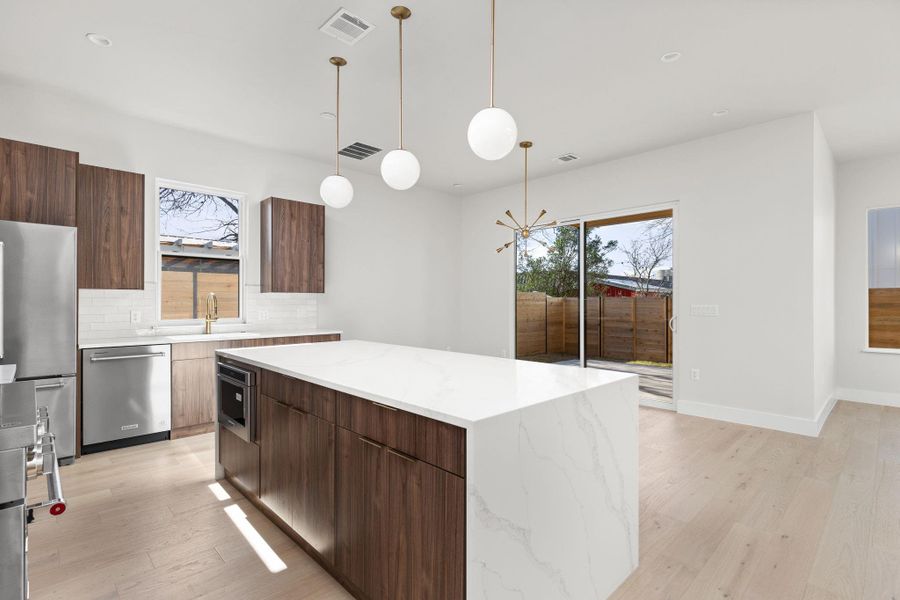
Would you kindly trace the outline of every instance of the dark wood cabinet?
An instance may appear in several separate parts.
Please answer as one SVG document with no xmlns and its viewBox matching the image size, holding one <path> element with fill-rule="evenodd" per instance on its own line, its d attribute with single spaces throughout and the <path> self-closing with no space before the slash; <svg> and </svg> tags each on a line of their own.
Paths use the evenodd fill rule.
<svg viewBox="0 0 900 600">
<path fill-rule="evenodd" d="M 325 206 L 277 198 L 268 198 L 261 203 L 261 292 L 324 293 L 325 261 Z"/>
<path fill-rule="evenodd" d="M 335 444 L 335 426 L 311 414 L 300 411 L 265 395 L 260 395 L 258 402 L 260 460 L 260 500 L 297 533 L 328 563 L 333 563 L 335 510 L 334 504 Z"/>
<path fill-rule="evenodd" d="M 383 446 L 343 428 L 338 428 L 337 439 L 336 527 L 336 547 L 335 564 L 337 571 L 371 600 L 381 600 L 386 598 L 385 544 L 388 533 L 386 528 L 387 482 Z"/>
<path fill-rule="evenodd" d="M 219 427 L 219 461 L 223 466 L 227 474 L 235 480 L 245 490 L 253 495 L 259 495 L 259 470 L 260 460 L 259 447 L 255 444 L 246 442 L 226 428 Z"/>
<path fill-rule="evenodd" d="M 79 153 L 0 138 L 0 220 L 6 220 L 67 226 L 76 226 L 76 173 Z"/>
<path fill-rule="evenodd" d="M 370 600 L 458 600 L 464 598 L 465 564 L 464 534 L 465 530 L 465 486 L 464 479 L 348 430 L 338 427 L 338 479 L 336 488 L 337 530 L 336 568 Z"/>
<path fill-rule="evenodd" d="M 78 249 L 78 275 L 79 289 L 144 289 L 144 175 L 81 164 L 78 168 L 77 203 Z"/>
<path fill-rule="evenodd" d="M 259 490 L 258 501 L 285 529 L 361 600 L 462 600 L 465 596 L 465 478 L 446 467 L 465 472 L 465 429 L 261 369 L 258 400 Z M 396 446 L 409 446 L 409 454 Z"/>
<path fill-rule="evenodd" d="M 333 563 L 335 539 L 335 425 L 310 414 L 291 408 L 289 412 L 289 432 L 292 480 L 292 492 L 289 497 L 291 508 L 291 526 L 326 562 Z"/>
</svg>

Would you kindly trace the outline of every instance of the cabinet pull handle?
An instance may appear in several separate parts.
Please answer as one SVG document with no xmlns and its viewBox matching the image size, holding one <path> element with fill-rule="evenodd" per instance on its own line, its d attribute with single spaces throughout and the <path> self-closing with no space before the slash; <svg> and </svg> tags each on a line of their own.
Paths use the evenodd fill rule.
<svg viewBox="0 0 900 600">
<path fill-rule="evenodd" d="M 394 407 L 389 406 L 376 402 L 372 401 L 372 404 L 377 407 L 392 411 L 397 411 L 398 409 Z"/>
<path fill-rule="evenodd" d="M 417 461 L 416 459 L 400 452 L 387 448 L 387 452 L 409 462 L 416 463 Z"/>
<path fill-rule="evenodd" d="M 379 449 L 383 449 L 383 446 L 377 443 L 362 436 L 359 436 L 358 439 L 363 442 Z"/>
</svg>

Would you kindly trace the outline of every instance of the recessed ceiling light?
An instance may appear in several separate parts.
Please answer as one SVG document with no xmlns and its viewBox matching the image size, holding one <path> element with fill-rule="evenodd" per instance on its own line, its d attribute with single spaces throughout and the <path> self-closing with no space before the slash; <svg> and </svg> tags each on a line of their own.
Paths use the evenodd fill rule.
<svg viewBox="0 0 900 600">
<path fill-rule="evenodd" d="M 678 61 L 682 56 L 681 52 L 673 51 L 672 52 L 668 52 L 664 54 L 660 57 L 660 61 L 664 63 L 672 63 Z"/>
<path fill-rule="evenodd" d="M 712 113 L 712 116 L 717 118 L 725 116 L 729 114 L 729 110 L 727 109 L 721 109 Z"/>
<path fill-rule="evenodd" d="M 101 34 L 97 33 L 87 33 L 85 36 L 90 42 L 99 47 L 109 47 L 112 45 L 112 41 L 107 37 Z"/>
<path fill-rule="evenodd" d="M 320 113 L 320 118 L 328 120 L 332 120 L 336 118 L 335 114 L 331 112 L 325 111 Z"/>
</svg>

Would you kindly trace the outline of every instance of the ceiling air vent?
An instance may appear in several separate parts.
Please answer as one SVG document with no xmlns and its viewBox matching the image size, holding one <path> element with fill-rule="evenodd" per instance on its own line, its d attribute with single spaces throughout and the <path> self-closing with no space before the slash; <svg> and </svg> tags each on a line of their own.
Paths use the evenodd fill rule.
<svg viewBox="0 0 900 600">
<path fill-rule="evenodd" d="M 382 149 L 359 142 L 356 142 L 338 151 L 340 155 L 359 160 L 362 160 L 367 158 L 382 151 Z"/>
<path fill-rule="evenodd" d="M 567 153 L 556 157 L 555 161 L 559 163 L 567 163 L 578 160 L 579 158 L 578 156 L 572 153 Z"/>
<path fill-rule="evenodd" d="M 319 30 L 326 34 L 335 38 L 349 45 L 353 45 L 368 34 L 374 27 L 374 25 L 355 15 L 349 12 L 345 8 L 341 8 L 335 13 L 321 26 Z"/>
</svg>

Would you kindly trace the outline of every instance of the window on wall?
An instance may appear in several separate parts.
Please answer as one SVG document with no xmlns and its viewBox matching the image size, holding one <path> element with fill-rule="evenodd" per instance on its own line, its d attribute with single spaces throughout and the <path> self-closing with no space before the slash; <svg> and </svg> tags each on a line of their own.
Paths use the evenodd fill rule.
<svg viewBox="0 0 900 600">
<path fill-rule="evenodd" d="M 169 182 L 158 182 L 160 270 L 160 305 L 161 321 L 176 321 L 200 319 L 205 317 L 207 295 L 213 293 L 217 296 L 219 317 L 225 319 L 240 319 L 242 314 L 241 297 L 241 234 L 242 196 L 236 193 Z"/>
<path fill-rule="evenodd" d="M 869 210 L 868 218 L 869 261 L 868 268 L 869 281 L 868 298 L 869 322 L 869 347 L 900 349 L 900 207 Z"/>
</svg>

